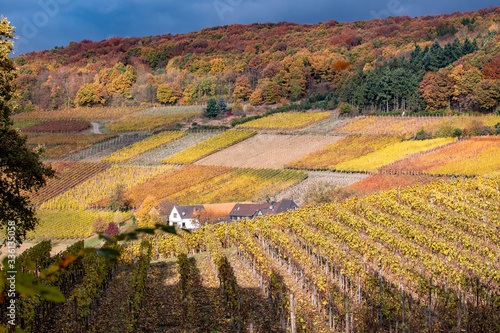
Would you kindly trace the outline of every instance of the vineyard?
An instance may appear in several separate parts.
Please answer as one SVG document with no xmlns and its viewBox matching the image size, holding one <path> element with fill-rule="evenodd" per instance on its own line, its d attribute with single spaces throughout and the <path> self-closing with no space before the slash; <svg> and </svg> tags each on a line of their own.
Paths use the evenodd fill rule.
<svg viewBox="0 0 500 333">
<path fill-rule="evenodd" d="M 89 207 L 99 207 L 106 206 L 108 197 L 115 191 L 117 185 L 121 185 L 125 191 L 138 185 L 163 174 L 168 174 L 173 168 L 169 166 L 150 166 L 113 165 L 106 170 L 72 187 L 55 197 L 43 203 L 40 207 L 41 209 L 56 210 L 83 210 Z M 62 179 L 63 184 L 67 181 Z"/>
<path fill-rule="evenodd" d="M 190 132 L 186 133 L 177 139 L 169 142 L 163 146 L 158 148 L 152 149 L 144 153 L 130 161 L 130 163 L 146 165 L 153 164 L 157 164 L 168 157 L 178 153 L 186 149 L 199 143 L 214 137 L 221 133 L 216 131 L 212 132 L 205 131 L 207 132 Z"/>
<path fill-rule="evenodd" d="M 283 168 L 285 164 L 295 159 L 318 150 L 342 138 L 338 136 L 300 135 L 264 134 L 258 134 L 243 141 L 225 149 L 210 155 L 197 161 L 196 164 L 207 165 L 216 165 L 233 167 L 252 168 Z"/>
<path fill-rule="evenodd" d="M 203 107 L 198 105 L 182 105 L 180 106 L 172 106 L 160 107 L 156 107 L 145 109 L 140 111 L 141 114 L 171 114 L 178 113 L 199 114 L 203 111 Z"/>
<path fill-rule="evenodd" d="M 107 140 L 115 136 L 114 135 L 108 134 L 74 134 L 53 133 L 49 134 L 45 134 L 29 137 L 27 142 L 29 146 L 35 148 L 38 146 L 44 147 L 44 157 L 49 158 L 59 158 L 91 146 L 96 143 Z"/>
<path fill-rule="evenodd" d="M 307 177 L 307 173 L 291 170 L 255 169 L 236 169 L 197 184 L 170 196 L 172 199 L 180 204 L 193 204 L 214 203 L 237 202 L 262 199 L 267 196 L 271 196 L 280 191 L 291 186 Z"/>
<path fill-rule="evenodd" d="M 137 207 L 149 196 L 151 196 L 159 200 L 165 199 L 176 193 L 195 185 L 221 175 L 230 171 L 232 169 L 225 167 L 215 167 L 191 165 L 187 165 L 164 175 L 162 175 L 140 185 L 135 186 L 126 192 L 125 196 L 130 202 L 132 206 Z"/>
<path fill-rule="evenodd" d="M 285 165 L 285 167 L 316 170 L 335 169 L 335 166 L 341 163 L 352 160 L 401 141 L 401 136 L 373 135 L 349 135 L 327 146 L 322 149 L 309 154 L 293 161 Z"/>
<path fill-rule="evenodd" d="M 231 130 L 222 133 L 214 137 L 186 149 L 163 160 L 162 163 L 181 164 L 185 164 L 194 162 L 203 157 L 224 148 L 246 139 L 256 134 L 256 132 L 251 130 Z"/>
<path fill-rule="evenodd" d="M 161 133 L 140 141 L 132 145 L 126 147 L 118 151 L 103 159 L 103 161 L 113 163 L 117 163 L 126 161 L 140 154 L 168 143 L 173 140 L 177 139 L 186 134 L 182 132 L 172 132 L 166 131 Z"/>
<path fill-rule="evenodd" d="M 30 198 L 33 205 L 39 205 L 48 200 L 58 196 L 59 195 L 101 172 L 107 169 L 110 166 L 104 163 L 86 162 L 52 162 L 54 163 L 49 163 L 56 172 L 56 177 L 48 180 L 47 184 L 37 192 L 30 194 Z"/>
<path fill-rule="evenodd" d="M 421 174 L 423 175 L 385 174 L 374 174 L 356 182 L 351 183 L 346 189 L 351 190 L 359 196 L 363 196 L 377 192 L 394 188 L 406 188 L 415 185 L 423 185 L 439 179 L 438 177 Z"/>
<path fill-rule="evenodd" d="M 258 119 L 238 125 L 239 128 L 261 129 L 274 130 L 294 130 L 306 127 L 326 119 L 331 116 L 329 112 L 306 113 L 294 112 L 289 112 L 287 113 L 275 113 L 263 118 Z"/>
<path fill-rule="evenodd" d="M 349 120 L 333 130 L 334 133 L 343 134 L 357 134 L 380 135 L 403 135 L 408 136 L 413 135 L 422 129 L 428 127 L 441 121 L 443 118 L 433 117 L 391 117 L 361 116 Z"/>
<path fill-rule="evenodd" d="M 477 332 L 498 331 L 500 298 L 500 272 L 498 246 L 498 206 L 500 197 L 497 180 L 480 179 L 441 181 L 401 190 L 394 189 L 360 199 L 354 198 L 337 203 L 311 207 L 283 214 L 210 227 L 191 234 L 182 234 L 182 238 L 174 236 L 162 236 L 159 241 L 158 254 L 166 257 L 202 251 L 209 247 L 211 234 L 216 235 L 223 246 L 235 245 L 239 256 L 250 265 L 261 278 L 261 285 L 277 308 L 278 319 L 283 316 L 283 325 L 291 325 L 295 317 L 297 332 L 319 332 L 336 331 L 363 332 L 375 330 L 392 331 L 401 330 L 425 332 L 464 330 Z"/>
<path fill-rule="evenodd" d="M 37 211 L 37 216 L 40 220 L 40 224 L 37 226 L 36 231 L 29 232 L 27 236 L 28 240 L 41 240 L 74 239 L 79 239 L 88 237 L 93 234 L 92 226 L 92 222 L 99 216 L 103 217 L 105 221 L 112 222 L 115 214 L 114 212 L 107 212 L 99 213 L 91 211 L 57 210 L 44 210 L 42 209 Z"/>
<path fill-rule="evenodd" d="M 226 224 L 216 224 L 188 233 L 149 235 L 140 240 L 119 245 L 107 242 L 103 248 L 116 249 L 121 257 L 117 262 L 93 252 L 79 252 L 84 243 L 77 243 L 59 255 L 50 258 L 51 242 L 43 242 L 25 252 L 19 261 L 27 273 L 34 274 L 71 254 L 78 258 L 50 284 L 63 289 L 66 301 L 55 306 L 35 295 L 18 302 L 19 324 L 29 332 L 50 332 L 51 324 L 66 332 L 86 331 L 111 332 L 113 327 L 122 327 L 125 332 L 158 332 L 182 330 L 193 332 L 222 331 L 305 332 L 343 332 L 395 331 L 428 332 L 449 331 L 496 332 L 500 330 L 500 282 L 499 225 L 500 184 L 497 179 L 465 178 L 431 183 L 381 192 L 361 198 L 352 198 L 329 204 L 312 206 L 294 211 Z M 89 213 L 73 212 L 71 217 L 46 211 L 40 218 L 53 221 L 48 230 L 64 232 L 62 221 L 79 219 L 83 235 L 90 219 Z"/>
<path fill-rule="evenodd" d="M 39 119 L 26 119 L 16 118 L 14 119 L 13 120 L 13 126 L 14 128 L 22 130 L 23 129 L 37 124 L 43 122 L 43 120 Z"/>
<path fill-rule="evenodd" d="M 452 143 L 457 140 L 454 138 L 439 138 L 437 139 L 403 141 L 388 146 L 361 157 L 343 162 L 335 165 L 335 169 L 341 171 L 370 171 L 372 172 L 383 166 L 408 157 L 414 154 L 420 153 Z"/>
<path fill-rule="evenodd" d="M 132 115 L 128 115 L 124 117 L 107 124 L 105 125 L 109 130 L 117 132 L 126 131 L 143 131 L 145 130 L 150 131 L 157 128 L 168 125 L 171 125 L 196 116 L 200 113 L 159 113 L 149 114 L 137 113 Z"/>
<path fill-rule="evenodd" d="M 382 134 L 389 135 L 397 135 L 414 136 L 418 131 L 423 130 L 433 135 L 444 129 L 453 129 L 457 128 L 463 130 L 478 128 L 485 126 L 494 126 L 500 122 L 500 116 L 493 115 L 477 116 L 470 116 L 464 115 L 462 116 L 434 117 L 416 117 L 388 116 L 384 117 L 368 116 L 361 116 L 339 122 L 337 127 L 333 129 L 333 133 L 344 134 L 361 134 L 378 135 Z"/>
<path fill-rule="evenodd" d="M 400 161 L 382 168 L 385 172 L 393 172 L 424 173 L 440 175 L 496 175 L 500 169 L 500 163 L 498 157 L 500 150 L 500 136 L 488 136 L 486 137 L 478 137 L 458 142 L 455 144 L 433 151 L 429 153 Z"/>
<path fill-rule="evenodd" d="M 64 132 L 68 133 L 75 132 L 80 132 L 89 128 L 90 128 L 91 124 L 89 121 L 83 120 L 47 120 L 33 125 L 28 127 L 23 128 L 23 132 L 40 132 L 59 133 Z"/>
</svg>

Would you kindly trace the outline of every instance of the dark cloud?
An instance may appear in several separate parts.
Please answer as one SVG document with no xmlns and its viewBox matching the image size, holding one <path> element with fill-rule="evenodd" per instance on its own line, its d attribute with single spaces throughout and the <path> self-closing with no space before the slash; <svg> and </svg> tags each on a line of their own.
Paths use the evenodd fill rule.
<svg viewBox="0 0 500 333">
<path fill-rule="evenodd" d="M 89 0 L 85 1 L 69 0 L 16 0 L 2 5 L 1 13 L 8 18 L 17 29 L 18 40 L 16 48 L 17 53 L 48 49 L 84 39 L 100 40 L 115 36 L 144 36 L 171 33 L 183 33 L 199 30 L 207 27 L 238 23 L 242 24 L 287 21 L 299 23 L 315 23 L 332 19 L 339 21 L 351 21 L 401 15 L 418 16 L 474 10 L 490 6 L 492 1 L 480 0 L 457 0 L 452 2 L 443 0 L 334 0 L 311 0 L 307 1 L 291 0 L 195 0 L 191 1 L 157 0 L 142 1 L 138 0 Z"/>
</svg>

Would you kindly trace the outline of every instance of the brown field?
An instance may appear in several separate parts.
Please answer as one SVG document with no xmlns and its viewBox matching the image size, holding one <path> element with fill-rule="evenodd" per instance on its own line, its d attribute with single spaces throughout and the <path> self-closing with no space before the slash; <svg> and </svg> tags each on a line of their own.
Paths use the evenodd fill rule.
<svg viewBox="0 0 500 333">
<path fill-rule="evenodd" d="M 242 142 L 197 161 L 195 164 L 237 167 L 248 168 L 268 168 L 281 169 L 289 162 L 326 146 L 342 138 L 341 136 L 290 135 L 268 134 L 259 134 Z"/>
</svg>

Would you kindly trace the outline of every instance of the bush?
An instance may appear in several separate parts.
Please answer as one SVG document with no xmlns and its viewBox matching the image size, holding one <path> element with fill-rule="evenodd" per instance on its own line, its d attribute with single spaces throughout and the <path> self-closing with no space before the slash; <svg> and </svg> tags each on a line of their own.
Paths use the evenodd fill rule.
<svg viewBox="0 0 500 333">
<path fill-rule="evenodd" d="M 101 216 L 98 216 L 92 223 L 92 228 L 95 233 L 103 233 L 106 231 L 108 224 Z"/>
<path fill-rule="evenodd" d="M 111 222 L 107 225 L 107 227 L 105 231 L 106 236 L 111 238 L 112 237 L 117 236 L 120 232 L 118 227 L 115 223 Z"/>
<path fill-rule="evenodd" d="M 453 131 L 452 137 L 455 137 L 460 138 L 462 136 L 463 132 L 463 130 L 459 128 L 455 128 Z"/>
<path fill-rule="evenodd" d="M 244 111 L 243 110 L 243 107 L 241 103 L 237 102 L 233 104 L 232 109 L 233 113 L 240 112 Z"/>
<path fill-rule="evenodd" d="M 425 132 L 423 129 L 416 133 L 415 140 L 425 140 L 433 138 L 431 134 L 426 132 Z"/>
<path fill-rule="evenodd" d="M 354 113 L 356 110 L 356 108 L 347 103 L 343 102 L 340 105 L 340 115 L 346 115 Z"/>
</svg>

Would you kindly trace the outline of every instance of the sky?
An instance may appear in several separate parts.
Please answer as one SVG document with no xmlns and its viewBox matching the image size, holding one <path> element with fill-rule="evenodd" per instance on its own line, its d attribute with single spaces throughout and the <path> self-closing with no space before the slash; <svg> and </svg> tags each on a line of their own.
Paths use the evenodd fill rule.
<svg viewBox="0 0 500 333">
<path fill-rule="evenodd" d="M 244 24 L 274 22 L 316 23 L 334 19 L 340 22 L 372 19 L 403 15 L 416 16 L 470 11 L 500 5 L 500 1 L 484 0 L 338 0 L 194 0 L 188 1 L 174 0 L 0 0 L 0 14 L 7 18 L 16 29 L 17 40 L 15 46 L 15 54 L 20 54 L 63 46 L 86 39 L 97 41 L 116 36 L 127 37 L 136 37 L 167 34 L 187 33 L 209 27 L 227 25 L 235 23 Z"/>
</svg>

